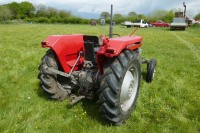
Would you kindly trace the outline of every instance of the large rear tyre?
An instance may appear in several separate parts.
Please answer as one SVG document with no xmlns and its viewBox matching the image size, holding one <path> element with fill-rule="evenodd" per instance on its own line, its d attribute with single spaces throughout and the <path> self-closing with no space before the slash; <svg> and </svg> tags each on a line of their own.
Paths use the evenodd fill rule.
<svg viewBox="0 0 200 133">
<path fill-rule="evenodd" d="M 114 125 L 119 125 L 124 124 L 125 120 L 129 118 L 134 107 L 135 106 L 138 95 L 140 82 L 141 74 L 141 68 L 140 66 L 138 53 L 133 51 L 128 50 L 124 50 L 126 51 L 121 52 L 121 54 L 108 64 L 104 68 L 104 73 L 102 77 L 100 87 L 99 94 L 100 112 L 102 114 L 103 118 L 107 120 L 110 123 Z"/>
<path fill-rule="evenodd" d="M 42 59 L 42 61 L 39 67 L 38 68 L 40 72 L 38 76 L 41 82 L 41 88 L 47 93 L 50 98 L 57 100 L 62 101 L 66 98 L 67 98 L 71 90 L 68 88 L 71 88 L 71 86 L 69 86 L 70 82 L 69 79 L 67 79 L 56 74 L 52 72 L 45 69 L 46 66 L 51 67 L 55 68 L 53 69 L 61 70 L 59 63 L 54 52 L 50 49 L 51 50 L 48 50 L 46 54 Z M 65 84 L 67 82 L 68 82 L 67 86 L 66 84 L 64 85 L 68 87 L 66 88 L 64 87 L 63 82 L 64 80 Z"/>
</svg>

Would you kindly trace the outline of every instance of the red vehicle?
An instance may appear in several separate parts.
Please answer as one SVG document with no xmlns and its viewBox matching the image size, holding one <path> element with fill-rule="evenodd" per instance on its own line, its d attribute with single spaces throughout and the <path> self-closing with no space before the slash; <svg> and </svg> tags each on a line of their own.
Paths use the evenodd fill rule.
<svg viewBox="0 0 200 133">
<path fill-rule="evenodd" d="M 130 116 L 132 111 L 135 106 L 138 95 L 141 77 L 141 64 L 146 63 L 147 65 L 147 74 L 146 78 L 147 82 L 151 82 L 154 78 L 156 66 L 156 59 L 147 60 L 141 57 L 140 47 L 142 46 L 142 37 L 138 36 L 130 36 L 134 33 L 128 36 L 112 38 L 112 22 L 111 20 L 109 38 L 103 35 L 99 36 L 100 37 L 80 34 L 62 35 L 53 35 L 48 37 L 40 44 L 44 48 L 49 48 L 49 49 L 42 59 L 39 69 L 39 73 L 38 77 L 41 83 L 41 88 L 47 93 L 50 98 L 61 101 L 70 96 L 70 104 L 73 104 L 84 98 L 92 100 L 98 99 L 98 101 L 100 108 L 100 112 L 104 119 L 110 123 L 116 125 L 122 125 Z M 111 7 L 111 17 L 112 15 L 112 5 Z"/>
<path fill-rule="evenodd" d="M 200 24 L 200 20 L 197 20 L 194 22 Z"/>
<path fill-rule="evenodd" d="M 159 21 L 149 23 L 154 27 L 169 27 L 171 25 L 168 23 L 166 23 L 161 20 L 157 20 Z"/>
</svg>

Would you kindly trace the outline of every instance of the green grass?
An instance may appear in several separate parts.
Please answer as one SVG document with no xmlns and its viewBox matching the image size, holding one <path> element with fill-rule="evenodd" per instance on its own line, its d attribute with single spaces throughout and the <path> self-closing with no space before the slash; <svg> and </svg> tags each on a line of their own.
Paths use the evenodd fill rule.
<svg viewBox="0 0 200 133">
<path fill-rule="evenodd" d="M 50 25 L 24 24 L 22 25 L 0 25 L 0 115 L 0 132 L 68 132 L 77 133 L 81 132 L 92 133 L 106 132 L 111 133 L 141 132 L 156 133 L 170 132 L 177 133 L 200 133 L 200 44 L 200 29 L 189 28 L 185 31 L 170 31 L 164 28 L 154 28 L 140 29 L 134 34 L 143 36 L 142 56 L 149 58 L 155 58 L 158 60 L 156 77 L 153 82 L 149 84 L 142 80 L 137 105 L 131 116 L 123 126 L 109 126 L 102 120 L 98 111 L 98 105 L 93 101 L 84 100 L 73 106 L 68 105 L 68 100 L 60 102 L 49 100 L 43 93 L 39 85 L 39 81 L 37 78 L 38 70 L 37 68 L 40 63 L 41 58 L 47 49 L 42 49 L 39 43 L 49 35 L 54 34 L 68 34 L 79 33 L 93 35 L 108 34 L 109 26 L 97 26 L 95 27 L 83 25 Z M 133 30 L 132 28 L 124 28 L 120 26 L 114 26 L 114 32 L 123 35 L 129 35 Z M 147 66 L 143 66 L 144 74 Z"/>
</svg>

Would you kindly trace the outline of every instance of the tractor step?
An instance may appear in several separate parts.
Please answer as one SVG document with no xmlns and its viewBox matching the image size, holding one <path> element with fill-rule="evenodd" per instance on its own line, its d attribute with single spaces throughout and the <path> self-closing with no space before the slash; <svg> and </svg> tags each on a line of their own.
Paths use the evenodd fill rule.
<svg viewBox="0 0 200 133">
<path fill-rule="evenodd" d="M 70 96 L 70 103 L 68 104 L 73 105 L 84 98 L 86 97 L 84 96 L 77 96 L 73 94 Z"/>
</svg>

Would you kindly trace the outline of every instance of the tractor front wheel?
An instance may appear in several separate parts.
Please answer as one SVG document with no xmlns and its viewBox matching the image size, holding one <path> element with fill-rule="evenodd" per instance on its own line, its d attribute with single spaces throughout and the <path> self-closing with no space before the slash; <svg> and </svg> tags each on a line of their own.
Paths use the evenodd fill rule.
<svg viewBox="0 0 200 133">
<path fill-rule="evenodd" d="M 149 83 L 153 81 L 151 80 L 153 80 L 155 75 L 156 69 L 157 60 L 155 59 L 151 59 L 147 64 L 147 72 L 146 81 Z"/>
<path fill-rule="evenodd" d="M 102 77 L 100 87 L 99 94 L 100 112 L 105 119 L 110 123 L 115 125 L 119 125 L 124 124 L 125 120 L 129 118 L 134 107 L 135 106 L 138 95 L 140 82 L 141 74 L 141 69 L 139 61 L 139 57 L 138 53 L 133 51 L 128 50 L 124 50 L 121 54 L 108 64 L 104 67 L 104 73 Z"/>
</svg>

